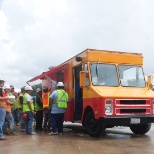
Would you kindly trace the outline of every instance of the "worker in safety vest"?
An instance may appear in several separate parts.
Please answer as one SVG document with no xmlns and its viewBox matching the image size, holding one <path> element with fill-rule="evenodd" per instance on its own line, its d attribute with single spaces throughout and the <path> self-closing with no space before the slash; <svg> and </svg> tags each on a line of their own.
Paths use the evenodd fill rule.
<svg viewBox="0 0 154 154">
<path fill-rule="evenodd" d="M 50 96 L 51 112 L 51 120 L 52 128 L 52 132 L 49 133 L 49 135 L 55 135 L 59 133 L 59 134 L 63 134 L 63 129 L 64 113 L 66 112 L 68 100 L 68 93 L 64 91 L 64 86 L 63 82 L 58 82 L 57 85 L 57 90 L 53 91 L 51 95 Z"/>
<path fill-rule="evenodd" d="M 4 78 L 0 76 L 0 140 L 6 140 L 6 138 L 4 138 L 3 131 L 3 127 L 5 119 L 6 113 L 6 101 L 9 100 L 10 100 L 8 96 L 6 96 L 5 91 L 4 92 L 3 87 L 5 83 L 5 79 Z"/>
<path fill-rule="evenodd" d="M 33 132 L 32 131 L 32 126 L 35 113 L 34 110 L 34 106 L 32 98 L 30 94 L 31 94 L 33 90 L 31 86 L 25 86 L 25 92 L 23 96 L 23 112 L 26 113 L 27 117 L 26 122 L 26 134 L 29 135 L 34 135 L 37 133 Z"/>
<path fill-rule="evenodd" d="M 43 113 L 44 117 L 43 128 L 45 132 L 47 129 L 50 130 L 51 124 L 50 113 L 51 115 L 49 105 L 49 97 L 51 93 L 49 91 L 47 86 L 43 86 L 42 100 L 43 102 Z"/>
<path fill-rule="evenodd" d="M 9 134 L 13 134 L 15 130 L 14 129 L 14 120 L 13 116 L 11 112 L 11 107 L 13 103 L 14 102 L 12 102 L 9 100 L 7 100 L 6 103 L 7 103 L 6 110 L 6 114 L 4 126 L 4 133 Z M 4 90 L 7 96 L 9 96 L 10 88 L 10 86 L 9 85 L 5 85 L 4 88 Z"/>
<path fill-rule="evenodd" d="M 18 97 L 17 98 L 17 105 L 20 110 L 20 116 L 19 121 L 20 119 L 20 124 L 21 130 L 19 131 L 25 131 L 25 120 L 23 118 L 23 96 L 25 92 L 24 88 L 26 87 L 24 85 L 22 88 L 21 86 L 21 91 Z"/>
<path fill-rule="evenodd" d="M 13 102 L 12 109 L 12 113 L 14 120 L 15 125 L 18 126 L 19 126 L 19 121 L 20 113 L 18 109 L 18 105 L 16 99 L 17 98 L 13 98 L 12 100 L 11 98 L 11 102 Z M 15 92 L 14 90 L 14 86 L 12 85 L 10 85 L 11 91 L 9 92 L 9 96 L 16 96 L 14 94 Z"/>
<path fill-rule="evenodd" d="M 36 93 L 36 97 L 35 102 L 36 100 L 35 104 L 36 116 L 36 129 L 35 127 L 36 131 L 42 131 L 43 130 L 42 126 L 43 120 L 43 109 L 42 94 L 42 89 L 41 88 L 37 88 L 36 91 L 37 95 Z"/>
</svg>

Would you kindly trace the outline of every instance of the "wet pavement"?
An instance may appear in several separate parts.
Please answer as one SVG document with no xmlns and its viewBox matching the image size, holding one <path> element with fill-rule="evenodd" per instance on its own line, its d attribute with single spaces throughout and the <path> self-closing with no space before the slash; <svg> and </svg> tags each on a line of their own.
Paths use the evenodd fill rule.
<svg viewBox="0 0 154 154">
<path fill-rule="evenodd" d="M 15 135 L 7 135 L 7 141 L 0 141 L 0 154 L 37 154 L 154 154 L 154 124 L 150 131 L 145 135 L 136 135 L 131 132 L 129 128 L 125 127 L 115 127 L 111 129 L 106 129 L 106 135 L 98 138 L 93 138 L 86 134 L 85 130 L 80 124 L 64 123 L 64 135 L 57 135 L 49 136 L 48 133 L 50 132 L 37 132 L 37 135 L 25 135 L 25 132 L 19 132 L 19 126 L 16 127 L 17 130 Z"/>
</svg>

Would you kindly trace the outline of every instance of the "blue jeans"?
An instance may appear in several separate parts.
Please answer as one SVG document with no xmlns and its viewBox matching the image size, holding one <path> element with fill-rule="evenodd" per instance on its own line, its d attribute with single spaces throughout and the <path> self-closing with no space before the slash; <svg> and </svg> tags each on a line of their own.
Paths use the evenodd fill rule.
<svg viewBox="0 0 154 154">
<path fill-rule="evenodd" d="M 11 112 L 6 112 L 6 114 L 4 126 L 4 131 L 6 131 L 7 127 L 10 129 L 10 132 L 14 132 L 14 119 Z"/>
<path fill-rule="evenodd" d="M 64 113 L 55 114 L 51 113 L 51 118 L 52 130 L 53 132 L 57 132 L 58 130 L 58 133 L 63 133 L 63 125 L 64 117 Z"/>
<path fill-rule="evenodd" d="M 20 110 L 18 109 L 14 109 L 13 107 L 12 112 L 12 114 L 14 119 L 14 123 L 17 124 L 18 124 L 20 119 L 19 120 L 20 116 Z"/>
<path fill-rule="evenodd" d="M 5 119 L 6 113 L 6 109 L 4 108 L 0 108 L 0 138 L 3 138 L 3 127 Z"/>
<path fill-rule="evenodd" d="M 26 125 L 26 133 L 31 133 L 32 131 L 32 127 L 33 119 L 33 115 L 31 111 L 27 112 L 26 111 L 27 116 Z"/>
</svg>

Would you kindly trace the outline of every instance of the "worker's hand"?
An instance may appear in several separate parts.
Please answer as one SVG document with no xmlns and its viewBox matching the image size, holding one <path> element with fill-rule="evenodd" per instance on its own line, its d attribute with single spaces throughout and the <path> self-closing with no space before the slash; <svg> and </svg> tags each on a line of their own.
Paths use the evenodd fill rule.
<svg viewBox="0 0 154 154">
<path fill-rule="evenodd" d="M 12 104 L 14 103 L 9 100 L 6 100 L 7 104 Z"/>
<path fill-rule="evenodd" d="M 10 97 L 8 96 L 4 97 L 7 99 L 5 100 L 10 100 Z"/>
</svg>

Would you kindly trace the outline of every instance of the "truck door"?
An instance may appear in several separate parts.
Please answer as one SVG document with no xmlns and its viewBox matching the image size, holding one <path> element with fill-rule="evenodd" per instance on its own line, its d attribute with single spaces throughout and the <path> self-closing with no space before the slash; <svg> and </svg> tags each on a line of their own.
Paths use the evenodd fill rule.
<svg viewBox="0 0 154 154">
<path fill-rule="evenodd" d="M 79 74 L 82 69 L 82 65 L 80 65 L 74 68 L 74 82 L 75 96 L 75 107 L 74 120 L 81 120 L 82 114 L 83 105 L 82 96 L 82 88 L 80 88 L 79 83 Z"/>
</svg>

